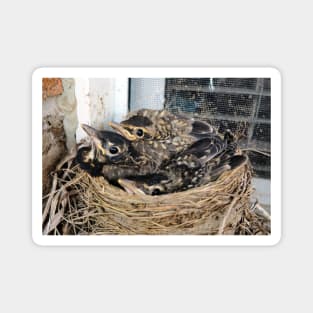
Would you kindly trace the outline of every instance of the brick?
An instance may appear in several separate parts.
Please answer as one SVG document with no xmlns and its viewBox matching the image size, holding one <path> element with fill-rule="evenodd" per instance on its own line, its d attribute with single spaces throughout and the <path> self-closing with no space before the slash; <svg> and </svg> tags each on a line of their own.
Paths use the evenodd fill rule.
<svg viewBox="0 0 313 313">
<path fill-rule="evenodd" d="M 42 85 L 42 96 L 44 100 L 48 97 L 56 96 L 61 94 L 63 93 L 63 89 L 62 80 L 59 78 L 43 78 Z"/>
</svg>

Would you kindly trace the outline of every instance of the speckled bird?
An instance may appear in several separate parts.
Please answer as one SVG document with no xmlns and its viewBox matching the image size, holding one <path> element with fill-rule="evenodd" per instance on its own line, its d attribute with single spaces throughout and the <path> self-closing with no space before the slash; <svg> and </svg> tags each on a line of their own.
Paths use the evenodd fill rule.
<svg viewBox="0 0 313 313">
<path fill-rule="evenodd" d="M 111 123 L 112 127 L 123 134 L 128 139 L 132 141 L 145 139 L 146 140 L 152 139 L 161 140 L 172 139 L 177 138 L 177 140 L 186 140 L 188 144 L 196 139 L 199 139 L 208 134 L 217 134 L 216 129 L 208 123 L 201 121 L 182 115 L 176 115 L 166 110 L 141 109 L 129 113 L 126 119 L 119 124 Z"/>
<path fill-rule="evenodd" d="M 166 162 L 160 167 L 160 171 L 154 175 L 141 175 L 118 180 L 119 184 L 127 191 L 131 193 L 140 194 L 156 195 L 182 191 L 208 183 L 217 179 L 223 173 L 228 170 L 233 169 L 247 161 L 246 155 L 235 155 L 237 148 L 235 144 L 231 145 L 228 143 L 229 137 L 223 140 L 215 135 L 210 138 L 201 139 L 194 143 L 187 149 L 179 154 L 174 158 Z"/>
<path fill-rule="evenodd" d="M 111 122 L 110 126 L 117 131 L 124 137 L 133 143 L 133 147 L 141 154 L 150 159 L 149 163 L 153 166 L 153 172 L 157 171 L 159 167 L 164 161 L 168 160 L 174 155 L 182 151 L 199 139 L 214 135 L 218 136 L 214 127 L 207 123 L 183 116 L 173 114 L 166 110 L 141 109 L 130 113 L 125 120 L 119 124 Z"/>
</svg>

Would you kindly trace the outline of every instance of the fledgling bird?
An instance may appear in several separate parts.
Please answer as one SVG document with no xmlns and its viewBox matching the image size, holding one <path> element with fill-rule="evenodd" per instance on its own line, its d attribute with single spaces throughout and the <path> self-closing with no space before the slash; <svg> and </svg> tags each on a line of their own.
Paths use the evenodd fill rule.
<svg viewBox="0 0 313 313">
<path fill-rule="evenodd" d="M 125 120 L 119 124 L 111 122 L 110 126 L 133 143 L 134 148 L 141 154 L 150 159 L 150 163 L 154 165 L 155 172 L 161 164 L 189 146 L 194 142 L 202 138 L 213 135 L 218 136 L 214 127 L 207 123 L 183 116 L 175 115 L 166 110 L 141 109 L 130 113 Z"/>
<path fill-rule="evenodd" d="M 103 176 L 109 180 L 114 181 L 121 177 L 125 177 L 137 174 L 147 174 L 140 170 L 140 157 L 137 152 L 133 148 L 130 141 L 118 134 L 110 131 L 103 131 L 97 130 L 87 125 L 82 125 L 83 130 L 87 133 L 91 140 L 91 147 L 83 147 L 78 150 L 76 159 L 82 169 L 83 169 L 93 176 Z"/>
<path fill-rule="evenodd" d="M 130 113 L 129 113 L 126 119 L 119 124 L 111 123 L 111 126 L 124 135 L 124 137 L 132 141 L 145 139 L 146 140 L 152 139 L 159 140 L 164 140 L 172 138 L 181 137 L 185 139 L 193 140 L 189 137 L 199 139 L 209 134 L 217 134 L 216 129 L 208 123 L 181 115 L 176 115 L 166 110 L 141 109 Z"/>
<path fill-rule="evenodd" d="M 174 175 L 174 180 L 172 173 L 167 174 L 169 175 L 158 173 L 159 174 L 141 176 L 125 178 L 118 179 L 119 185 L 123 187 L 128 193 L 133 194 L 159 195 L 164 194 L 182 191 L 192 188 L 197 187 L 216 180 L 220 175 L 227 171 L 235 168 L 246 162 L 247 158 L 245 155 L 238 155 L 232 157 L 226 161 L 226 160 L 218 167 L 212 169 L 212 170 L 209 176 L 207 172 L 204 176 L 197 175 L 193 178 L 188 176 L 184 174 L 183 181 L 179 175 Z"/>
<path fill-rule="evenodd" d="M 181 191 L 208 183 L 217 179 L 225 171 L 233 169 L 246 161 L 247 157 L 243 155 L 234 155 L 233 147 L 229 148 L 226 141 L 222 140 L 218 137 L 214 137 L 201 139 L 193 144 L 187 149 L 163 165 L 160 170 L 156 175 L 148 175 L 133 177 L 129 177 L 126 179 L 119 179 L 119 183 L 127 192 L 138 194 L 147 194 L 152 195 L 163 194 Z"/>
</svg>

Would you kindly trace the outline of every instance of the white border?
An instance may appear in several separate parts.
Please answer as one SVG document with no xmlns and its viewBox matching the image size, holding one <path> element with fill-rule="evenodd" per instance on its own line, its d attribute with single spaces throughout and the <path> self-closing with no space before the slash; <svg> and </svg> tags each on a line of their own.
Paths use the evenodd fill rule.
<svg viewBox="0 0 313 313">
<path fill-rule="evenodd" d="M 135 68 L 131 67 L 125 68 L 40 68 L 34 71 L 32 78 L 32 237 L 34 242 L 39 245 L 51 246 L 56 245 L 85 245 L 126 246 L 130 245 L 151 246 L 204 246 L 209 245 L 213 246 L 250 245 L 275 245 L 280 241 L 281 235 L 281 74 L 276 68 Z M 116 236 L 112 235 L 94 236 L 46 236 L 42 234 L 42 116 L 42 81 L 43 77 L 59 77 L 63 78 L 74 77 L 92 78 L 101 77 L 113 78 L 144 77 L 154 78 L 175 77 L 266 77 L 271 78 L 271 229 L 271 235 L 265 236 L 235 236 L 225 235 L 203 236 L 183 235 L 177 236 L 167 235 L 160 236 L 124 235 Z"/>
</svg>

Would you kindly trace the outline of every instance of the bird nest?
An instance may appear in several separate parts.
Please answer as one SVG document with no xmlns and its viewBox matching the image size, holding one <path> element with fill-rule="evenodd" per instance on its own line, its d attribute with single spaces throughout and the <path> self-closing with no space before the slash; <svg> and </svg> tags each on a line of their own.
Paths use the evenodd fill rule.
<svg viewBox="0 0 313 313">
<path fill-rule="evenodd" d="M 224 173 L 215 181 L 199 187 L 176 193 L 155 196 L 143 195 L 132 195 L 118 187 L 111 184 L 102 177 L 93 177 L 79 168 L 75 161 L 74 156 L 70 156 L 59 164 L 53 174 L 51 191 L 43 197 L 43 234 L 56 235 L 105 235 L 116 234 L 133 235 L 137 234 L 154 235 L 182 235 L 187 234 L 208 235 L 225 234 L 252 235 L 259 234 L 266 235 L 270 233 L 270 221 L 264 216 L 255 213 L 255 205 L 251 204 L 250 197 L 253 190 L 251 183 L 252 174 L 250 164 L 247 162 L 232 170 Z"/>
</svg>

